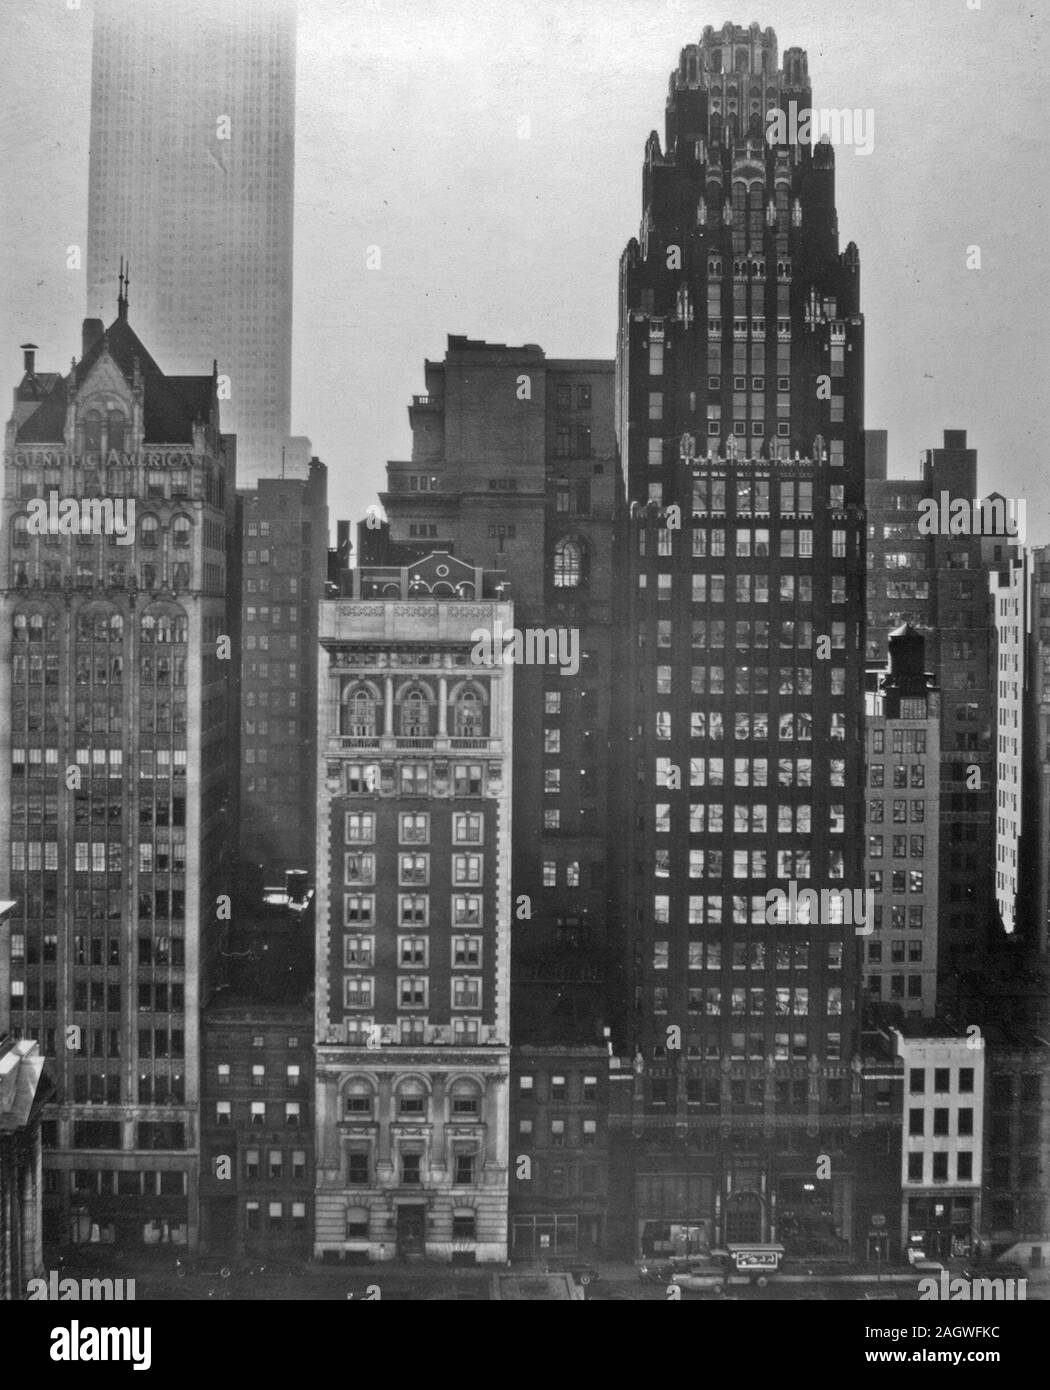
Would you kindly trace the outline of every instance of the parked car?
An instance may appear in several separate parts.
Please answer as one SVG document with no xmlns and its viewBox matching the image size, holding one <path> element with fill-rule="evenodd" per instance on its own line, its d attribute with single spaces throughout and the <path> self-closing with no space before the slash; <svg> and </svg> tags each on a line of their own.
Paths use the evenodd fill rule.
<svg viewBox="0 0 1050 1390">
<path fill-rule="evenodd" d="M 562 1261 L 547 1263 L 545 1273 L 570 1273 L 577 1283 L 585 1287 L 599 1280 L 600 1274 L 592 1265 L 582 1262 Z"/>
<path fill-rule="evenodd" d="M 233 1271 L 231 1266 L 222 1262 L 220 1258 L 203 1258 L 185 1260 L 177 1257 L 175 1263 L 177 1277 L 183 1278 L 190 1274 L 208 1277 L 227 1279 L 232 1275 Z"/>
<path fill-rule="evenodd" d="M 654 1283 L 665 1285 L 671 1281 L 673 1275 L 676 1271 L 675 1267 L 669 1259 L 656 1257 L 640 1260 L 637 1264 L 638 1277 L 641 1282 Z"/>
<path fill-rule="evenodd" d="M 708 1290 L 719 1293 L 723 1292 L 726 1284 L 726 1273 L 722 1264 L 714 1261 L 703 1261 L 690 1265 L 685 1271 L 674 1273 L 671 1278 L 672 1283 L 690 1291 L 701 1291 Z"/>
</svg>

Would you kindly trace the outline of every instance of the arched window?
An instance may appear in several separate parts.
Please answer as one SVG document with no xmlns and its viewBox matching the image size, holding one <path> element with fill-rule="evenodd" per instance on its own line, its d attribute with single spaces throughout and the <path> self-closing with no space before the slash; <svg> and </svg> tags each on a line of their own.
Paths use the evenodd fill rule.
<svg viewBox="0 0 1050 1390">
<path fill-rule="evenodd" d="M 553 575 L 554 587 L 577 588 L 582 583 L 582 569 L 583 555 L 581 543 L 572 538 L 565 538 L 556 544 L 554 554 L 554 571 Z"/>
<path fill-rule="evenodd" d="M 126 418 L 120 410 L 111 410 L 107 417 L 107 442 L 109 450 L 115 450 L 119 453 L 123 453 L 125 449 L 126 431 Z"/>
<path fill-rule="evenodd" d="M 84 418 L 84 444 L 85 452 L 97 452 L 102 450 L 102 416 L 96 409 L 87 412 Z"/>
<path fill-rule="evenodd" d="M 374 1102 L 374 1093 L 371 1083 L 363 1078 L 358 1078 L 351 1081 L 346 1089 L 344 1107 L 346 1116 L 355 1119 L 367 1119 L 372 1117 Z"/>
<path fill-rule="evenodd" d="M 172 538 L 174 547 L 178 549 L 189 548 L 191 541 L 191 524 L 188 518 L 179 516 L 174 519 L 172 527 Z"/>
<path fill-rule="evenodd" d="M 397 1093 L 398 1101 L 398 1115 L 421 1116 L 426 1115 L 427 1105 L 427 1093 L 423 1082 L 414 1078 L 408 1078 L 399 1085 Z"/>
<path fill-rule="evenodd" d="M 479 1118 L 481 1111 L 481 1090 L 477 1083 L 467 1078 L 461 1078 L 453 1083 L 450 1095 L 450 1113 L 452 1118 L 468 1120 Z"/>
<path fill-rule="evenodd" d="M 460 694 L 455 702 L 454 717 L 454 736 L 467 738 L 480 737 L 482 732 L 482 704 L 477 692 L 468 688 Z"/>
<path fill-rule="evenodd" d="M 375 701 L 368 689 L 358 688 L 351 696 L 343 708 L 344 715 L 342 732 L 355 737 L 374 737 L 376 733 L 376 708 Z"/>
<path fill-rule="evenodd" d="M 402 698 L 400 706 L 400 720 L 402 737 L 426 737 L 429 733 L 429 705 L 422 691 L 414 690 Z"/>
<path fill-rule="evenodd" d="M 156 548 L 158 544 L 159 524 L 156 518 L 151 516 L 144 516 L 140 524 L 140 544 L 146 548 Z"/>
<path fill-rule="evenodd" d="M 19 613 L 14 616 L 13 623 L 13 636 L 15 641 L 24 641 L 28 640 L 28 621 L 26 613 Z"/>
</svg>

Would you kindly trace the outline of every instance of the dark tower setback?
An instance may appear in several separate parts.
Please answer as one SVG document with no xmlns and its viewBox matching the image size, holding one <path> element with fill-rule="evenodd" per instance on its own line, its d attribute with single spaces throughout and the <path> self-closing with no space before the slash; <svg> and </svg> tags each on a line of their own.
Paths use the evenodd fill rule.
<svg viewBox="0 0 1050 1390">
<path fill-rule="evenodd" d="M 621 872 L 631 996 L 620 1051 L 633 1057 L 632 1074 L 618 1085 L 621 1127 L 634 1130 L 619 1200 L 634 1207 L 639 1254 L 704 1240 L 782 1239 L 793 1230 L 831 1250 L 849 1243 L 855 1181 L 848 1146 L 849 1113 L 860 1105 L 860 1074 L 851 1067 L 858 932 L 864 885 L 861 852 L 864 581 L 863 339 L 857 247 L 839 250 L 831 144 L 774 143 L 770 112 L 811 107 L 806 54 L 789 48 L 779 67 L 774 31 L 728 25 L 684 49 L 670 81 L 663 149 L 654 131 L 645 145 L 641 231 L 621 256 L 616 418 L 625 508 L 623 783 L 625 813 Z M 807 889 L 823 895 L 814 911 L 772 905 Z M 814 1190 L 818 1154 L 843 1153 Z"/>
</svg>

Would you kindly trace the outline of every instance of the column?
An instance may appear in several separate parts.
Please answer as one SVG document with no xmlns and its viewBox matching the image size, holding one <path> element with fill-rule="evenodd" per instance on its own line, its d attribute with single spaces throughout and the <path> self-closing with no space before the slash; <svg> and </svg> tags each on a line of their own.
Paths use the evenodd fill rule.
<svg viewBox="0 0 1050 1390">
<path fill-rule="evenodd" d="M 394 686 L 393 677 L 388 674 L 384 677 L 385 692 L 384 697 L 384 722 L 383 731 L 384 737 L 393 736 L 394 730 Z"/>
<path fill-rule="evenodd" d="M 439 678 L 439 695 L 437 735 L 440 739 L 447 737 L 447 714 L 448 684 L 447 677 L 442 674 Z"/>
</svg>

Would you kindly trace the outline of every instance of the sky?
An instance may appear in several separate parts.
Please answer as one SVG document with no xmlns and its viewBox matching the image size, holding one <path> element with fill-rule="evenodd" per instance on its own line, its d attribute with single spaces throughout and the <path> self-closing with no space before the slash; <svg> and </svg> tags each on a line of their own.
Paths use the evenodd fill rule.
<svg viewBox="0 0 1050 1390">
<path fill-rule="evenodd" d="M 665 0 L 299 0 L 292 427 L 329 466 L 331 516 L 359 518 L 384 484 L 385 462 L 409 456 L 408 402 L 424 389 L 423 360 L 442 358 L 449 333 L 514 344 L 536 342 L 554 357 L 612 357 L 615 352 L 617 269 L 622 246 L 639 230 L 642 153 L 650 129 L 662 132 L 668 77 L 682 46 L 726 21 L 774 27 L 780 46 L 806 48 L 815 105 L 872 112 L 875 146 L 867 156 L 845 146 L 836 152 L 840 244 L 858 243 L 867 331 L 865 424 L 889 431 L 890 475 L 916 477 L 922 448 L 940 445 L 943 429 L 966 429 L 979 454 L 979 486 L 1027 499 L 1029 541 L 1050 542 L 1050 486 L 1036 428 L 1048 411 L 1050 329 L 1044 264 L 1049 174 L 1040 76 L 1046 70 L 1050 9 L 1042 0 L 765 0 L 748 11 Z M 13 388 L 21 374 L 20 342 L 34 340 L 42 368 L 65 370 L 78 347 L 87 284 L 69 248 L 86 249 L 91 0 L 5 0 L 0 61 L 0 372 Z M 368 268 L 370 247 L 380 248 L 380 268 Z"/>
</svg>

